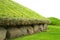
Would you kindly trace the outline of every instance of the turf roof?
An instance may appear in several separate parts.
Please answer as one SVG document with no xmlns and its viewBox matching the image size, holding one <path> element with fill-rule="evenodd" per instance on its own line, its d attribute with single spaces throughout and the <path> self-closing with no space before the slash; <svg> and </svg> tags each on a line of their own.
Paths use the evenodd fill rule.
<svg viewBox="0 0 60 40">
<path fill-rule="evenodd" d="M 22 5 L 15 2 L 11 0 L 0 0 L 0 18 L 11 18 L 24 19 L 37 19 L 41 20 L 42 19 L 46 19 L 44 17 L 35 12 L 30 9 L 23 6 Z"/>
</svg>

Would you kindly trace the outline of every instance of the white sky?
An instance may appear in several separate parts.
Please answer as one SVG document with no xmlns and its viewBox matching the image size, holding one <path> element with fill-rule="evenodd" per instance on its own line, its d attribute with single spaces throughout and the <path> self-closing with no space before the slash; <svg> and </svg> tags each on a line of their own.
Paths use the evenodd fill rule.
<svg viewBox="0 0 60 40">
<path fill-rule="evenodd" d="M 53 17 L 60 18 L 60 0 L 13 0 L 31 9 L 42 15 L 46 17 Z"/>
</svg>

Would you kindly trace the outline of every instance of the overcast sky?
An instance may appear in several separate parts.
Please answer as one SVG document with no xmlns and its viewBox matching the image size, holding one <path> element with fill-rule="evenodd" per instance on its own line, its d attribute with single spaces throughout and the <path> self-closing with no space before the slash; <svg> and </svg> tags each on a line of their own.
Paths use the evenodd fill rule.
<svg viewBox="0 0 60 40">
<path fill-rule="evenodd" d="M 60 0 L 14 0 L 14 1 L 19 3 L 33 10 L 42 15 L 46 17 L 53 17 L 60 18 Z"/>
</svg>

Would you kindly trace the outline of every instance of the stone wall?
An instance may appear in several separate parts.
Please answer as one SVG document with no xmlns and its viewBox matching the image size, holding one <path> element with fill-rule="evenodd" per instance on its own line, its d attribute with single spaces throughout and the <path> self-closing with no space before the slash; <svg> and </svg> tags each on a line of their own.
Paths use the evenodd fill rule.
<svg viewBox="0 0 60 40">
<path fill-rule="evenodd" d="M 0 30 L 0 40 L 8 39 L 20 37 L 26 35 L 33 34 L 38 32 L 42 32 L 47 30 L 47 24 L 39 24 L 41 25 L 38 24 L 36 25 L 30 25 L 20 26 L 22 25 L 13 27 L 8 26 L 10 27 L 6 29 L 1 27 Z"/>
</svg>

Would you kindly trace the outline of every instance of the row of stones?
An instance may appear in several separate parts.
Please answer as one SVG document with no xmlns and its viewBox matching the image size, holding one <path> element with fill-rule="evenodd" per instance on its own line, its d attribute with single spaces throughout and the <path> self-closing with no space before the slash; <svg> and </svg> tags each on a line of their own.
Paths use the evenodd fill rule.
<svg viewBox="0 0 60 40">
<path fill-rule="evenodd" d="M 0 40 L 4 40 L 8 38 L 8 39 L 15 38 L 25 35 L 32 34 L 39 32 L 46 31 L 47 27 L 47 24 L 43 24 L 45 25 L 38 25 L 28 26 L 24 26 L 17 28 L 18 27 L 7 28 L 9 29 L 1 28 L 0 29 Z"/>
<path fill-rule="evenodd" d="M 26 20 L 24 19 L 25 20 L 20 19 L 22 20 L 18 19 L 12 19 L 4 18 L 0 18 L 0 25 L 26 25 L 37 24 L 45 23 L 48 24 L 50 22 L 47 20 Z"/>
</svg>

